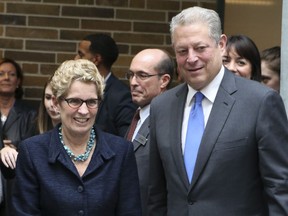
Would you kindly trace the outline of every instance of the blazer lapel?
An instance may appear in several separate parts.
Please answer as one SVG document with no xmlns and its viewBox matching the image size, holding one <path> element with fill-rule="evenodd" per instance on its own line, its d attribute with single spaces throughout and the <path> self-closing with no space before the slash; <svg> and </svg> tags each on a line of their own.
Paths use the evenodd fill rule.
<svg viewBox="0 0 288 216">
<path fill-rule="evenodd" d="M 11 108 L 13 109 L 11 109 L 7 119 L 3 127 L 4 131 L 4 134 L 7 130 L 8 132 L 8 130 L 18 118 L 19 117 L 18 114 L 17 109 L 16 111 L 14 107 Z"/>
<path fill-rule="evenodd" d="M 237 91 L 234 75 L 231 73 L 226 71 L 222 81 L 217 94 L 206 126 L 200 146 L 193 176 L 190 188 L 191 191 L 199 177 L 205 168 L 205 166 L 211 154 L 215 144 L 223 128 L 231 110 L 235 102 L 235 98 L 230 95 Z"/>
<path fill-rule="evenodd" d="M 150 124 L 149 117 L 147 117 L 145 121 L 144 121 L 135 137 L 135 138 L 133 141 L 134 151 L 135 153 L 140 146 L 145 146 L 147 143 L 149 134 Z"/>
<path fill-rule="evenodd" d="M 188 88 L 186 83 L 180 87 L 179 91 L 176 92 L 175 96 L 175 100 L 173 100 L 173 112 L 171 112 L 171 118 L 172 118 L 170 122 L 172 122 L 171 128 L 172 128 L 170 135 L 170 139 L 172 144 L 172 148 L 171 148 L 174 161 L 177 167 L 179 168 L 178 171 L 184 184 L 188 191 L 189 184 L 188 180 L 184 163 L 183 155 L 182 150 L 182 143 L 181 139 L 182 125 L 184 110 L 184 108 L 188 91 Z"/>
</svg>

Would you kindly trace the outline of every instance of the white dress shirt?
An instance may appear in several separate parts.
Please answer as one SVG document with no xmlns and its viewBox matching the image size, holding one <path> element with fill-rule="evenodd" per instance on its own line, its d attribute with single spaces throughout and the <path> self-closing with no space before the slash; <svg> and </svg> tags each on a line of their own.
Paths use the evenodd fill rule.
<svg viewBox="0 0 288 216">
<path fill-rule="evenodd" d="M 147 118 L 149 117 L 150 113 L 150 104 L 148 105 L 144 106 L 146 107 L 141 108 L 139 113 L 140 117 L 139 121 L 138 122 L 132 138 L 132 142 L 133 141 L 135 137 L 142 125 L 146 119 Z"/>
<path fill-rule="evenodd" d="M 220 85 L 224 75 L 224 67 L 222 66 L 219 73 L 216 76 L 206 87 L 201 90 L 201 93 L 205 96 L 202 101 L 202 107 L 203 109 L 205 128 L 214 102 Z M 188 85 L 188 92 L 187 96 L 184 110 L 184 114 L 182 124 L 182 135 L 181 139 L 182 143 L 182 152 L 184 152 L 188 123 L 190 111 L 194 104 L 194 96 L 197 91 L 192 88 L 192 87 Z"/>
</svg>

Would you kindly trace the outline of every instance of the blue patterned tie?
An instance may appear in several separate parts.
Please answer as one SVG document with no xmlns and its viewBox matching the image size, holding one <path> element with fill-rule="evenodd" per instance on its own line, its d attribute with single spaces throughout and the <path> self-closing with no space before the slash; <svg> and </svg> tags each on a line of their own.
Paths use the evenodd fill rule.
<svg viewBox="0 0 288 216">
<path fill-rule="evenodd" d="M 195 101 L 194 105 L 191 109 L 189 117 L 188 125 L 187 129 L 185 146 L 184 151 L 184 160 L 187 174 L 190 184 L 192 179 L 192 178 L 199 148 L 201 141 L 204 129 L 204 118 L 202 106 L 202 100 L 204 96 L 201 92 L 197 92 L 195 95 Z"/>
</svg>

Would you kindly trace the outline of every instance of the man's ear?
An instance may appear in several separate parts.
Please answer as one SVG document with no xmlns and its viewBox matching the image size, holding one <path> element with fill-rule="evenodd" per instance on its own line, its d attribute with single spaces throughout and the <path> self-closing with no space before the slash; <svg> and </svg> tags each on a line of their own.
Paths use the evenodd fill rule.
<svg viewBox="0 0 288 216">
<path fill-rule="evenodd" d="M 220 50 L 221 48 L 222 52 L 226 49 L 227 37 L 225 34 L 222 34 L 220 38 L 219 44 Z"/>
<path fill-rule="evenodd" d="M 102 56 L 99 54 L 95 54 L 93 58 L 92 57 L 92 61 L 97 67 L 102 61 Z"/>
<path fill-rule="evenodd" d="M 169 83 L 171 78 L 169 74 L 164 74 L 163 76 L 162 74 L 161 81 L 162 79 L 162 84 L 160 86 L 161 90 L 165 90 L 167 87 Z"/>
</svg>

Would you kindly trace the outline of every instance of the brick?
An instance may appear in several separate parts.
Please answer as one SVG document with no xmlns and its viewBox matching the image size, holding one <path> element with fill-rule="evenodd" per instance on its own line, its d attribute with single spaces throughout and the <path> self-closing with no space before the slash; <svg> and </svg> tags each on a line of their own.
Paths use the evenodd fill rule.
<svg viewBox="0 0 288 216">
<path fill-rule="evenodd" d="M 147 34 L 125 33 L 115 33 L 114 35 L 114 39 L 119 42 L 125 42 L 129 41 L 130 44 L 162 44 L 164 43 L 164 39 L 163 35 Z"/>
<path fill-rule="evenodd" d="M 110 6 L 126 7 L 128 6 L 128 0 L 96 0 L 97 5 Z"/>
<path fill-rule="evenodd" d="M 66 28 L 79 28 L 79 25 L 80 23 L 78 19 L 62 18 L 43 17 L 35 17 L 31 16 L 33 17 L 28 17 L 28 25 L 31 26 L 42 26 L 49 27 Z"/>
<path fill-rule="evenodd" d="M 77 2 L 77 0 L 43 0 L 44 3 L 54 3 L 61 4 L 59 3 L 72 4 L 76 4 Z"/>
<path fill-rule="evenodd" d="M 26 49 L 29 50 L 34 50 L 53 51 L 72 52 L 76 52 L 76 44 L 74 43 L 65 42 L 53 41 L 43 41 L 27 40 L 26 43 Z"/>
<path fill-rule="evenodd" d="M 114 65 L 112 69 L 114 75 L 116 75 L 119 79 L 128 81 L 126 78 L 126 73 L 128 70 L 130 64 L 124 67 L 122 66 L 123 67 L 119 67 L 115 65 Z"/>
<path fill-rule="evenodd" d="M 170 33 L 169 35 L 165 35 L 165 45 L 173 46 L 172 45 Z"/>
<path fill-rule="evenodd" d="M 11 51 L 7 50 L 6 52 L 5 50 L 5 56 L 11 58 L 15 59 L 16 61 L 20 61 L 37 62 L 54 62 L 55 60 L 55 54 L 38 52 L 17 51 Z"/>
<path fill-rule="evenodd" d="M 214 2 L 208 3 L 209 2 L 204 2 L 202 3 L 201 4 L 202 8 L 203 7 L 217 11 L 217 3 L 216 2 L 212 3 Z"/>
<path fill-rule="evenodd" d="M 129 49 L 130 51 L 129 46 L 130 45 L 123 44 L 119 44 L 117 41 L 118 51 L 119 49 L 119 54 L 129 54 Z"/>
<path fill-rule="evenodd" d="M 61 30 L 60 33 L 60 39 L 68 40 L 72 40 L 79 41 L 81 40 L 87 35 L 95 33 L 104 33 L 110 35 L 111 35 L 110 33 L 102 31 L 90 31 L 86 30 L 88 31 L 82 30 Z"/>
<path fill-rule="evenodd" d="M 167 24 L 171 25 L 169 24 L 173 17 L 177 15 L 180 11 L 176 11 L 174 12 L 168 12 L 168 21 L 169 23 Z M 169 28 L 170 28 L 170 27 L 169 26 Z"/>
<path fill-rule="evenodd" d="M 79 4 L 81 5 L 82 4 L 90 5 L 94 5 L 94 0 L 79 0 Z"/>
<path fill-rule="evenodd" d="M 161 23 L 157 23 L 139 22 L 134 22 L 133 28 L 135 32 L 158 33 L 169 33 L 169 24 L 167 23 L 163 24 Z"/>
<path fill-rule="evenodd" d="M 183 10 L 183 9 L 195 6 L 199 5 L 198 4 L 197 2 L 185 1 L 182 2 L 182 6 L 181 10 Z"/>
<path fill-rule="evenodd" d="M 145 8 L 146 4 L 145 6 L 145 0 L 130 0 L 130 4 L 129 7 L 134 8 Z"/>
<path fill-rule="evenodd" d="M 24 86 L 24 96 L 23 98 L 27 100 L 28 99 L 30 100 L 32 98 L 40 102 L 42 97 L 43 92 L 43 88 L 44 84 L 40 87 L 39 85 L 38 87 Z"/>
<path fill-rule="evenodd" d="M 23 40 L 15 39 L 10 39 L 0 38 L 0 45 L 1 49 L 6 49 L 4 48 L 11 49 L 23 49 Z"/>
<path fill-rule="evenodd" d="M 4 4 L 5 3 L 0 3 L 0 11 L 1 13 L 4 12 L 5 9 Z"/>
<path fill-rule="evenodd" d="M 103 32 L 103 30 L 120 31 L 131 31 L 132 28 L 131 23 L 131 22 L 120 21 L 108 20 L 82 20 L 82 24 L 81 25 L 83 29 L 95 29 L 99 30 L 100 28 Z"/>
<path fill-rule="evenodd" d="M 22 66 L 22 68 L 24 72 L 24 77 L 26 73 L 35 74 L 37 74 L 39 69 L 38 64 L 28 63 L 23 63 Z"/>
<path fill-rule="evenodd" d="M 50 39 L 58 39 L 58 34 L 57 30 L 53 30 L 36 28 L 31 28 L 25 27 L 27 28 L 15 27 L 7 27 L 6 30 L 6 35 L 9 36 L 13 37 L 30 38 L 40 38 L 45 39 L 43 38 Z"/>
<path fill-rule="evenodd" d="M 56 70 L 59 66 L 59 64 L 41 64 L 40 71 L 41 74 L 46 75 L 52 76 Z"/>
<path fill-rule="evenodd" d="M 165 21 L 166 19 L 166 13 L 164 12 L 160 12 L 145 10 L 125 10 L 119 9 L 117 10 L 116 11 L 116 19 L 121 19 L 136 20 L 155 21 Z"/>
<path fill-rule="evenodd" d="M 46 82 L 48 78 L 48 76 L 43 76 L 29 75 L 25 75 L 24 82 L 23 81 L 23 86 L 30 86 L 39 87 L 43 87 Z"/>
<path fill-rule="evenodd" d="M 50 15 L 59 15 L 60 13 L 60 6 L 58 5 L 37 4 L 21 3 L 7 3 L 7 13 L 13 13 L 13 14 L 17 13 L 24 14 L 31 14 Z"/>
<path fill-rule="evenodd" d="M 169 11 L 170 10 L 176 10 L 176 11 L 180 10 L 180 1 L 167 1 L 161 0 L 163 1 L 155 0 L 147 0 L 147 8 L 150 9 L 165 10 Z"/>
<path fill-rule="evenodd" d="M 0 14 L 0 24 L 5 25 L 26 25 L 26 17 L 24 16 L 8 15 L 6 15 Z"/>
<path fill-rule="evenodd" d="M 96 18 L 94 17 L 103 18 L 113 18 L 114 16 L 114 11 L 113 9 L 93 7 L 77 7 L 67 6 L 63 6 L 62 11 L 62 15 L 64 16 L 83 17 L 91 17 Z"/>
<path fill-rule="evenodd" d="M 57 53 L 57 57 L 56 62 L 58 63 L 57 66 L 58 66 L 63 62 L 67 60 L 71 60 L 74 59 L 75 55 L 76 57 L 76 52 L 71 54 L 69 53 L 70 54 L 64 53 Z"/>
<path fill-rule="evenodd" d="M 117 66 L 126 66 L 130 64 L 132 59 L 132 56 L 122 55 L 120 55 L 115 63 Z"/>
<path fill-rule="evenodd" d="M 131 48 L 131 53 L 133 56 L 137 54 L 139 52 L 144 49 L 153 48 L 157 48 L 166 50 L 170 53 L 173 53 L 173 51 L 171 47 L 172 46 L 156 46 L 152 45 L 154 46 L 148 45 L 132 45 Z"/>
</svg>

